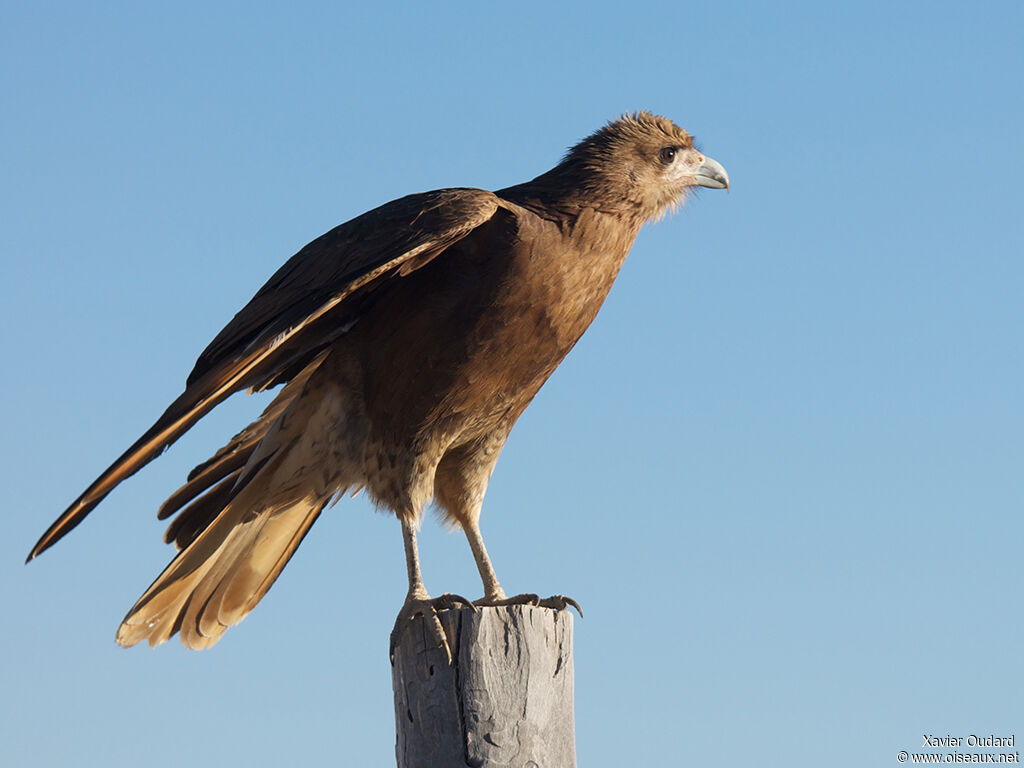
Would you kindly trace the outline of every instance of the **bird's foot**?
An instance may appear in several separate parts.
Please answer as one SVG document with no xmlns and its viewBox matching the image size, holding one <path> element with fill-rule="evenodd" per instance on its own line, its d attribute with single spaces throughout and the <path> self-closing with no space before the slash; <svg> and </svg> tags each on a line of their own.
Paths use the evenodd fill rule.
<svg viewBox="0 0 1024 768">
<path fill-rule="evenodd" d="M 389 654 L 393 665 L 395 650 L 403 634 L 414 617 L 423 616 L 426 631 L 432 639 L 436 641 L 436 646 L 443 649 L 449 664 L 453 663 L 451 649 L 437 614 L 438 611 L 461 607 L 475 608 L 472 602 L 458 595 L 446 593 L 437 598 L 430 598 L 424 591 L 423 595 L 410 593 L 398 615 L 391 635 Z"/>
<path fill-rule="evenodd" d="M 557 595 L 542 599 L 537 594 L 529 593 L 523 593 L 512 597 L 498 596 L 486 596 L 473 602 L 477 607 L 492 606 L 517 605 L 522 604 L 550 608 L 556 610 L 565 610 L 570 606 L 574 607 L 579 615 L 583 616 L 582 609 L 577 601 L 567 596 Z"/>
<path fill-rule="evenodd" d="M 480 607 L 491 607 L 511 605 L 531 605 L 535 606 L 540 603 L 540 599 L 539 595 L 531 593 L 525 593 L 506 598 L 503 592 L 496 595 L 487 595 L 473 602 L 474 605 Z"/>
</svg>

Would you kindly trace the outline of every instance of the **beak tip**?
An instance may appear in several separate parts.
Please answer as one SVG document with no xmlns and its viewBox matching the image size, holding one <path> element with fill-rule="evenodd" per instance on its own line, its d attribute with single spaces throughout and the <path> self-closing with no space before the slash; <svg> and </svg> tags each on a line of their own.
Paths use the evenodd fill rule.
<svg viewBox="0 0 1024 768">
<path fill-rule="evenodd" d="M 709 157 L 705 157 L 704 161 L 698 170 L 695 178 L 697 185 L 709 188 L 730 190 L 730 182 L 728 174 L 721 164 Z"/>
</svg>

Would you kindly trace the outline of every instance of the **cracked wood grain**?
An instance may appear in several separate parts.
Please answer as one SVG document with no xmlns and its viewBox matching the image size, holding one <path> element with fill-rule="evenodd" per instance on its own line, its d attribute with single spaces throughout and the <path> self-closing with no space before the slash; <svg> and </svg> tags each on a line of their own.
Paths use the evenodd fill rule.
<svg viewBox="0 0 1024 768">
<path fill-rule="evenodd" d="M 433 647 L 431 637 L 423 628 L 418 616 L 405 631 L 395 651 L 393 678 L 397 732 L 396 753 L 398 768 L 571 768 L 576 766 L 573 705 L 572 615 L 567 611 L 524 605 L 441 611 L 439 616 L 454 657 L 449 667 L 442 649 Z"/>
</svg>

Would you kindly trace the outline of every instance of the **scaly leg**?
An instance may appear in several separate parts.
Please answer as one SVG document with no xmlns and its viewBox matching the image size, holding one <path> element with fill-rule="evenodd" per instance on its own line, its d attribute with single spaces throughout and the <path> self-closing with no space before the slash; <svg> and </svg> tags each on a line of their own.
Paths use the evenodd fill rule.
<svg viewBox="0 0 1024 768">
<path fill-rule="evenodd" d="M 444 649 L 449 665 L 452 661 L 451 651 L 437 614 L 437 610 L 466 605 L 472 607 L 472 603 L 461 596 L 446 593 L 435 600 L 430 597 L 424 585 L 420 569 L 415 527 L 403 517 L 401 521 L 409 582 L 409 589 L 403 606 L 398 615 L 390 640 L 390 658 L 394 662 L 394 652 L 402 633 L 415 616 L 423 615 L 428 631 L 437 642 L 437 646 Z"/>
<path fill-rule="evenodd" d="M 561 595 L 556 595 L 541 600 L 537 594 L 527 593 L 507 597 L 498 580 L 487 552 L 477 519 L 471 519 L 470 523 L 462 524 L 484 585 L 484 597 L 473 603 L 478 606 L 492 606 L 516 604 L 528 604 L 551 608 L 558 610 L 564 610 L 571 604 L 582 617 L 582 611 L 578 603 L 571 598 Z"/>
</svg>

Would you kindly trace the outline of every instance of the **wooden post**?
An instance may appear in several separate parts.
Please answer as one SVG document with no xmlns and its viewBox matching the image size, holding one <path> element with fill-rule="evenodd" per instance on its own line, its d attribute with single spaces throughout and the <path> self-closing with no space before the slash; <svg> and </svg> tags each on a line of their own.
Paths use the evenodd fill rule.
<svg viewBox="0 0 1024 768">
<path fill-rule="evenodd" d="M 398 768 L 572 768 L 576 766 L 573 703 L 572 615 L 568 612 L 526 605 L 479 608 L 476 612 L 466 608 L 442 611 L 439 615 L 452 651 L 453 661 L 449 667 L 442 649 L 429 646 L 422 618 L 417 617 L 403 634 L 394 656 L 393 677 L 397 732 L 396 752 Z"/>
</svg>

